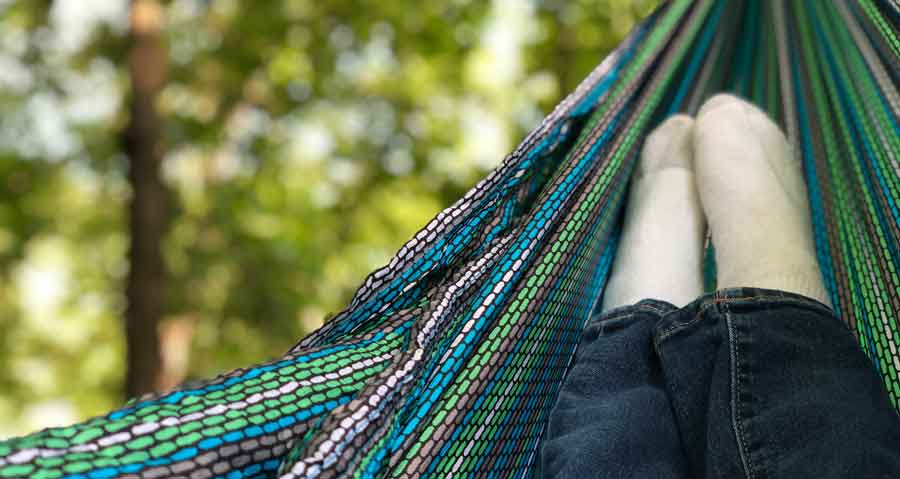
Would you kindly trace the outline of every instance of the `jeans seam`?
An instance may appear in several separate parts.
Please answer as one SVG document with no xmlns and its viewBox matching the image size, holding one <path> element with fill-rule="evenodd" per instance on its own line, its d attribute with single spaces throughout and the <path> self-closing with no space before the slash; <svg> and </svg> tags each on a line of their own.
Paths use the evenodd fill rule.
<svg viewBox="0 0 900 479">
<path fill-rule="evenodd" d="M 637 304 L 632 307 L 633 312 L 644 312 L 648 311 L 659 314 L 666 314 L 667 312 L 651 304 Z"/>
<path fill-rule="evenodd" d="M 659 315 L 663 315 L 667 312 L 653 306 L 644 304 L 646 305 L 635 305 L 627 309 L 608 316 L 602 316 L 596 319 L 591 320 L 589 323 L 601 323 L 616 320 L 626 319 L 634 316 L 638 313 L 644 312 L 644 313 L 648 312 L 655 313 Z"/>
<path fill-rule="evenodd" d="M 731 364 L 731 395 L 732 425 L 738 451 L 746 477 L 750 479 L 756 478 L 755 469 L 751 463 L 747 448 L 746 436 L 740 417 L 742 411 L 739 398 L 741 390 L 739 377 L 741 373 L 738 347 L 732 317 L 726 303 L 724 314 L 728 333 L 729 349 L 729 353 Z"/>
<path fill-rule="evenodd" d="M 682 440 L 682 450 L 684 450 L 684 441 L 682 435 L 682 428 L 678 426 L 679 418 L 683 418 L 688 416 L 688 412 L 685 406 L 680 402 L 673 401 L 670 396 L 669 405 L 675 409 L 675 417 L 673 418 L 676 423 L 677 429 Z M 665 376 L 665 382 L 667 387 L 671 392 L 666 393 L 675 396 L 675 391 L 682 391 L 680 383 L 677 379 L 677 375 Z M 665 364 L 664 352 L 660 347 L 659 343 L 654 340 L 654 348 L 660 363 Z"/>
<path fill-rule="evenodd" d="M 595 324 L 604 323 L 617 320 L 626 319 L 634 316 L 633 310 L 628 312 L 623 312 L 612 316 L 599 318 L 593 321 L 591 321 Z"/>
<path fill-rule="evenodd" d="M 813 303 L 796 298 L 782 296 L 761 295 L 757 296 L 715 298 L 714 302 L 722 304 L 729 304 L 740 301 L 747 302 L 774 301 L 783 304 L 789 304 L 794 306 L 816 311 L 824 312 L 833 315 L 833 310 L 821 304 Z"/>
<path fill-rule="evenodd" d="M 705 305 L 700 308 L 693 318 L 686 322 L 669 325 L 670 326 L 664 328 L 657 334 L 654 342 L 658 345 L 672 335 L 691 326 L 701 320 L 704 313 L 711 307 L 715 306 L 715 304 L 711 303 Z"/>
<path fill-rule="evenodd" d="M 665 314 L 665 311 L 650 305 L 643 305 L 638 308 L 640 309 L 645 309 L 649 310 L 658 314 Z"/>
</svg>

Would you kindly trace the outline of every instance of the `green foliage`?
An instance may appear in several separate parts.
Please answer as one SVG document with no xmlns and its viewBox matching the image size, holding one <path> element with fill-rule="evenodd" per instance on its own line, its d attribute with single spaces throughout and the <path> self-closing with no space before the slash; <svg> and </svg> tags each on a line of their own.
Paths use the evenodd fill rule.
<svg viewBox="0 0 900 479">
<path fill-rule="evenodd" d="M 345 304 L 367 273 L 384 263 L 410 235 L 488 172 L 657 2 L 650 0 L 519 1 L 432 0 L 425 2 L 351 0 L 174 0 L 167 3 L 166 39 L 172 63 L 159 106 L 165 122 L 165 178 L 175 196 L 176 209 L 164 251 L 171 280 L 166 319 L 191 325 L 188 377 L 201 378 L 279 355 Z M 124 106 L 127 5 L 124 0 L 0 0 L 0 235 L 0 365 L 0 436 L 96 414 L 121 403 L 123 283 L 127 240 L 125 164 L 117 136 L 128 118 Z"/>
</svg>

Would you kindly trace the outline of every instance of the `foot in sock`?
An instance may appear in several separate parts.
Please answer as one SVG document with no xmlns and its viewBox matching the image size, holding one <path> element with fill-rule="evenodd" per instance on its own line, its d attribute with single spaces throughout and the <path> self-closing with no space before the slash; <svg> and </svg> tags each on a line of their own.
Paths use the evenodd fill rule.
<svg viewBox="0 0 900 479">
<path fill-rule="evenodd" d="M 631 188 L 625 214 L 621 241 L 604 297 L 603 311 L 631 304 L 647 298 L 665 300 L 679 307 L 683 306 L 702 294 L 702 259 L 705 224 L 695 184 L 692 162 L 692 132 L 694 121 L 690 117 L 679 115 L 669 119 L 647 137 Z"/>
<path fill-rule="evenodd" d="M 718 288 L 757 287 L 794 292 L 830 304 L 816 259 L 810 215 L 801 168 L 782 132 L 763 112 L 752 105 L 731 95 L 717 95 L 705 103 L 700 110 L 693 133 L 693 148 L 698 191 L 716 250 Z"/>
</svg>

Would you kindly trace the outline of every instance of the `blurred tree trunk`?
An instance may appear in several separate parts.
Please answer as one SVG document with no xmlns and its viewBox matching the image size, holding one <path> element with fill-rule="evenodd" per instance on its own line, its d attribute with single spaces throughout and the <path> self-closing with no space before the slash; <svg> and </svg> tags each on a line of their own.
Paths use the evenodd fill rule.
<svg viewBox="0 0 900 479">
<path fill-rule="evenodd" d="M 127 350 L 126 392 L 130 398 L 161 389 L 166 385 L 159 324 L 165 301 L 167 281 L 161 246 L 168 223 L 168 194 L 161 179 L 160 166 L 164 155 L 161 137 L 162 123 L 156 108 L 157 98 L 166 80 L 167 70 L 167 55 L 161 36 L 163 17 L 161 6 L 157 0 L 132 0 L 129 46 L 127 54 L 127 66 L 131 84 L 130 121 L 123 133 L 123 145 L 129 160 L 128 178 L 132 189 L 130 204 L 130 241 L 129 256 L 130 268 L 127 280 L 126 295 L 127 305 L 125 323 Z"/>
</svg>

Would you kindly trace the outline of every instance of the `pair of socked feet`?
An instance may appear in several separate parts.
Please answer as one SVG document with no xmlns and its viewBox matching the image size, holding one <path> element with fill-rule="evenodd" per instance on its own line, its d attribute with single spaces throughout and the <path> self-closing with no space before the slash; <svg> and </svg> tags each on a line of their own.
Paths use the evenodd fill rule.
<svg viewBox="0 0 900 479">
<path fill-rule="evenodd" d="M 800 167 L 783 133 L 764 113 L 752 105 L 731 95 L 717 95 L 704 104 L 695 119 L 685 115 L 674 116 L 663 123 L 646 140 L 629 195 L 620 245 L 604 298 L 603 311 L 650 298 L 664 300 L 681 307 L 703 294 L 703 255 L 707 223 L 715 246 L 718 288 L 755 287 L 793 292 L 830 304 L 816 259 L 805 186 Z"/>
</svg>

